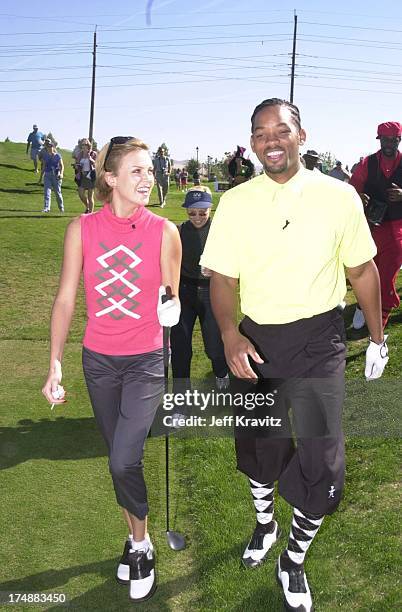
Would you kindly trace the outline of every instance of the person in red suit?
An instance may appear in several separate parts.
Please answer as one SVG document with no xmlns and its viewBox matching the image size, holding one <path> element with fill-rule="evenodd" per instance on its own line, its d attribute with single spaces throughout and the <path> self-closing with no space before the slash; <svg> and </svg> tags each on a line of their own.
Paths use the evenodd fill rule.
<svg viewBox="0 0 402 612">
<path fill-rule="evenodd" d="M 381 288 L 383 328 L 387 323 L 392 309 L 398 307 L 401 301 L 395 286 L 396 278 L 402 265 L 402 153 L 398 150 L 402 133 L 402 125 L 398 122 L 386 122 L 379 125 L 377 131 L 377 138 L 380 142 L 380 149 L 375 153 L 364 158 L 357 166 L 350 181 L 360 195 L 366 208 L 372 199 L 384 204 L 385 214 L 377 224 L 370 223 L 372 235 L 377 247 L 377 254 L 374 260 L 379 271 Z M 358 330 L 365 325 L 364 315 L 358 305 L 353 320 L 353 327 Z"/>
</svg>

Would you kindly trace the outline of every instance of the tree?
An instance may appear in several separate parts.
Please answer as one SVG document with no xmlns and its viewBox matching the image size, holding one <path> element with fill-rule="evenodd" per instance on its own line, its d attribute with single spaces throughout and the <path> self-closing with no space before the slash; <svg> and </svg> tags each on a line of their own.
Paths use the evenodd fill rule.
<svg viewBox="0 0 402 612">
<path fill-rule="evenodd" d="M 231 158 L 232 158 L 233 154 L 232 152 L 225 152 L 223 157 L 219 162 L 216 158 L 214 165 L 213 163 L 214 173 L 219 178 L 228 181 L 229 179 L 228 165 Z"/>
<path fill-rule="evenodd" d="M 329 152 L 321 153 L 320 152 L 319 157 L 321 164 L 322 162 L 322 171 L 327 174 L 335 165 L 336 163 L 336 159 L 334 155 L 330 152 L 328 151 Z"/>
<path fill-rule="evenodd" d="M 199 164 L 196 159 L 192 158 L 190 158 L 187 163 L 187 165 L 186 167 L 188 172 L 190 176 L 193 176 L 194 172 L 199 169 Z"/>
</svg>

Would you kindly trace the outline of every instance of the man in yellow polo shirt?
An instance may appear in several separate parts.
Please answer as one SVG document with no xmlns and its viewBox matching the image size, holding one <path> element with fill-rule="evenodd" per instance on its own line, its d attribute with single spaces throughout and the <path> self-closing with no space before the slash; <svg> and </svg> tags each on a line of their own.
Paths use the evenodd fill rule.
<svg viewBox="0 0 402 612">
<path fill-rule="evenodd" d="M 334 512 L 340 502 L 344 479 L 344 442 L 341 427 L 346 346 L 341 304 L 346 292 L 345 270 L 364 313 L 371 336 L 366 355 L 366 380 L 380 377 L 389 358 L 381 323 L 381 301 L 377 268 L 372 260 L 376 252 L 359 198 L 351 187 L 320 174 L 307 171 L 300 165 L 299 148 L 305 141 L 298 108 L 285 100 L 271 98 L 258 105 L 252 115 L 251 147 L 264 167 L 263 174 L 227 192 L 220 200 L 200 264 L 214 271 L 211 281 L 211 301 L 224 343 L 227 362 L 234 376 L 261 385 L 274 381 L 280 392 L 279 406 L 291 406 L 297 441 L 296 449 L 289 434 L 256 436 L 236 434 L 237 467 L 248 476 L 257 516 L 257 525 L 241 559 L 247 568 L 260 565 L 279 536 L 279 526 L 273 518 L 274 481 L 278 481 L 278 491 L 294 508 L 288 545 L 277 561 L 276 574 L 283 591 L 287 609 L 311 612 L 313 604 L 303 565 L 305 555 L 325 516 Z M 237 287 L 239 282 L 243 320 L 237 328 Z"/>
</svg>

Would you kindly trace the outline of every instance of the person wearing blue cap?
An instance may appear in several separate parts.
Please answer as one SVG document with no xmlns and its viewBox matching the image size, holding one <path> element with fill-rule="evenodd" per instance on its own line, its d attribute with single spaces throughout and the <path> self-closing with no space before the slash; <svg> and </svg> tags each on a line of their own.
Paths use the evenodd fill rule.
<svg viewBox="0 0 402 612">
<path fill-rule="evenodd" d="M 190 374 L 192 354 L 192 337 L 195 323 L 198 316 L 200 322 L 205 351 L 211 362 L 218 389 L 228 388 L 229 382 L 229 369 L 226 363 L 221 335 L 213 314 L 210 302 L 210 270 L 200 267 L 199 261 L 205 246 L 211 223 L 210 214 L 212 203 L 212 197 L 210 189 L 204 185 L 189 189 L 182 206 L 187 210 L 188 220 L 180 225 L 179 229 L 182 245 L 182 260 L 179 293 L 181 305 L 181 316 L 178 324 L 171 329 L 172 368 L 173 378 L 188 381 Z"/>
</svg>

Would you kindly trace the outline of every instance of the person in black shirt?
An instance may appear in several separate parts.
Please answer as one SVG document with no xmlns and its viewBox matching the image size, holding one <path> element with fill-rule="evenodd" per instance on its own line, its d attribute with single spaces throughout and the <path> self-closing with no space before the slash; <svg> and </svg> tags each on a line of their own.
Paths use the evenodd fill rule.
<svg viewBox="0 0 402 612">
<path fill-rule="evenodd" d="M 224 349 L 220 333 L 211 308 L 209 284 L 211 272 L 205 268 L 201 269 L 199 261 L 202 254 L 211 224 L 210 215 L 212 203 L 212 196 L 208 187 L 200 186 L 191 189 L 187 192 L 183 206 L 187 211 L 189 219 L 180 225 L 179 229 L 182 245 L 182 260 L 179 293 L 181 305 L 181 316 L 178 324 L 171 329 L 172 369 L 173 379 L 180 379 L 185 385 L 190 376 L 192 354 L 192 339 L 195 322 L 198 316 L 200 322 L 205 351 L 211 362 L 218 389 L 226 389 L 229 384 L 229 370 L 225 360 Z"/>
</svg>

